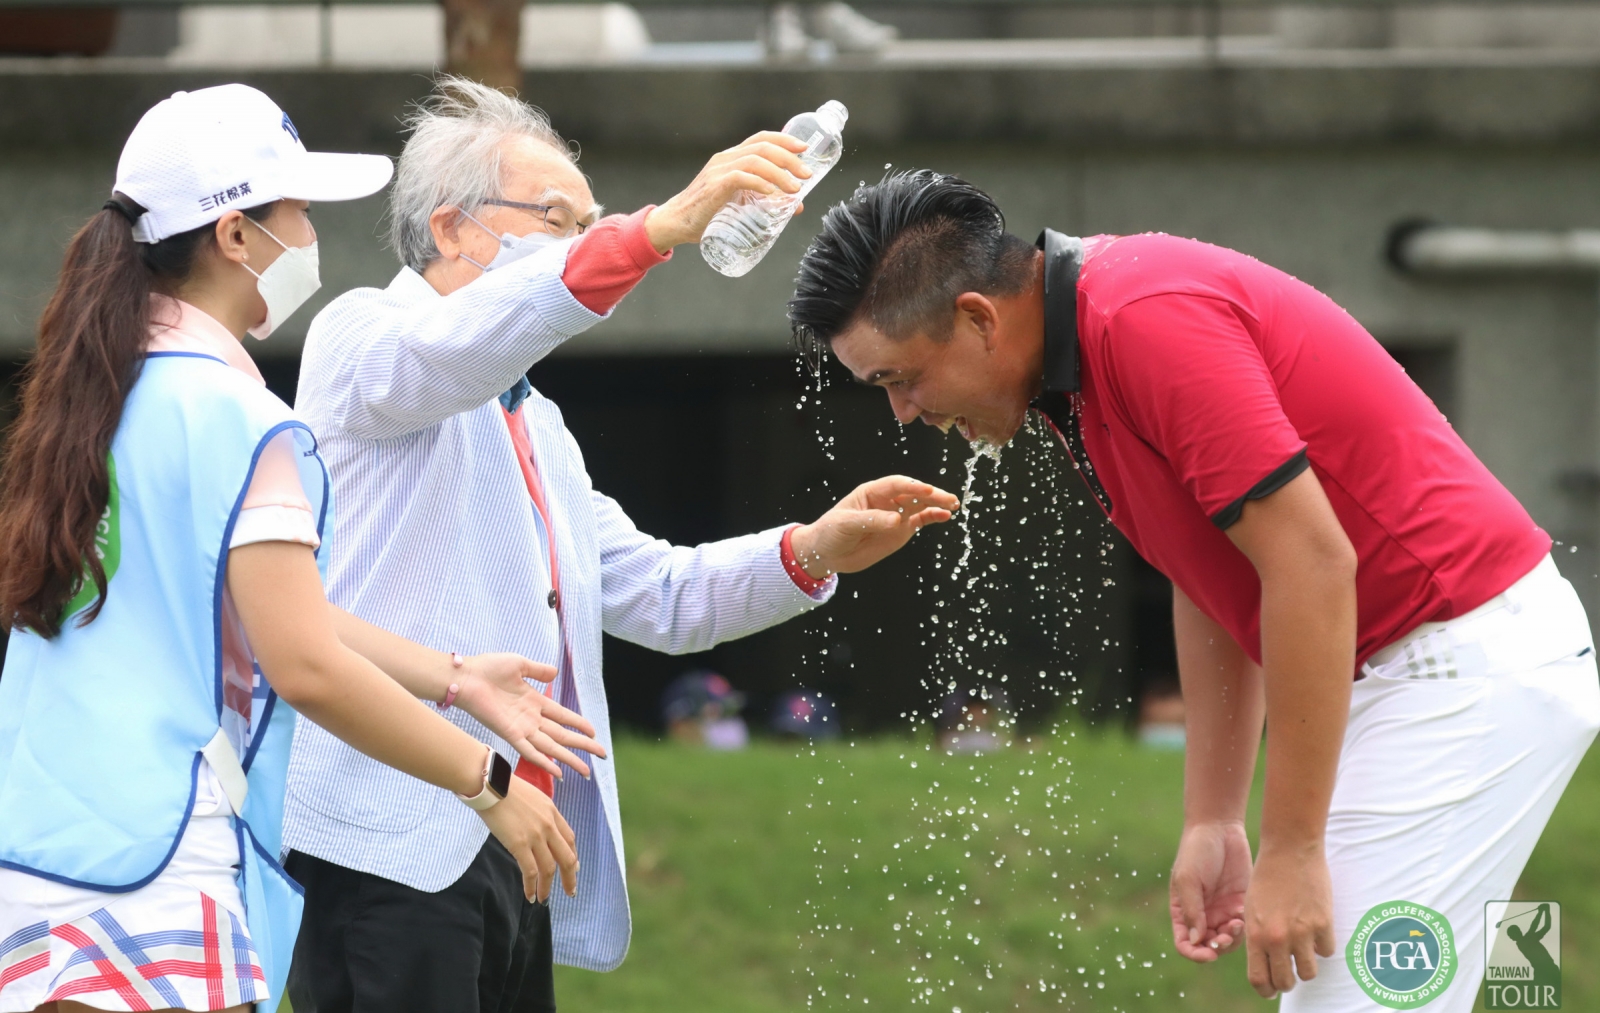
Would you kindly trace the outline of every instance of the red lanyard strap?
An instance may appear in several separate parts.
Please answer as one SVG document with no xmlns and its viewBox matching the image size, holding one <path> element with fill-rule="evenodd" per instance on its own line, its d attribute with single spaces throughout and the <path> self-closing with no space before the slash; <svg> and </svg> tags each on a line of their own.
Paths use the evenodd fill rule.
<svg viewBox="0 0 1600 1013">
<path fill-rule="evenodd" d="M 517 413 L 507 412 L 502 406 L 502 413 L 505 418 L 521 471 L 534 506 L 538 512 L 545 528 L 550 570 L 552 594 L 556 600 L 552 604 L 559 607 L 560 581 L 555 536 L 548 505 L 534 458 L 526 426 L 520 417 L 520 407 Z"/>
<path fill-rule="evenodd" d="M 548 604 L 557 609 L 557 618 L 561 639 L 561 652 L 564 663 L 567 659 L 564 630 L 560 630 L 560 583 L 555 534 L 548 505 L 532 451 L 526 425 L 518 413 L 507 412 L 502 405 L 502 411 L 530 497 L 544 525 L 549 560 L 551 589 Z M 553 797 L 554 781 L 551 774 L 520 757 L 515 769 L 516 776 L 531 783 L 547 795 Z M 544 688 L 546 695 L 554 696 L 554 682 Z"/>
<path fill-rule="evenodd" d="M 1085 449 L 1084 460 L 1080 463 L 1067 434 L 1051 413 L 1038 409 L 1067 453 L 1075 471 L 1080 475 L 1092 498 L 1100 508 L 1109 521 L 1111 517 L 1110 498 L 1099 485 Z M 1074 408 L 1065 420 L 1068 428 L 1076 429 L 1077 416 Z"/>
</svg>

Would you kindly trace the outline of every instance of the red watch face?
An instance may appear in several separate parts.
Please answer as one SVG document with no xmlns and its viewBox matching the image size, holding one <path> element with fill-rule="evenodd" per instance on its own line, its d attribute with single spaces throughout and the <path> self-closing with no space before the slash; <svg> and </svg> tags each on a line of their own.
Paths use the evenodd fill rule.
<svg viewBox="0 0 1600 1013">
<path fill-rule="evenodd" d="M 512 766 L 497 751 L 493 756 L 487 784 L 490 790 L 498 797 L 503 799 L 507 796 L 512 775 Z"/>
</svg>

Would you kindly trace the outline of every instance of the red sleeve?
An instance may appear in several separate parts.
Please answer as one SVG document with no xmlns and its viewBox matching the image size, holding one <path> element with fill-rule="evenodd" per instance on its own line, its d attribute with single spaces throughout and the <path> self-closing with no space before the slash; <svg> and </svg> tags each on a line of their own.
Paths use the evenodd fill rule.
<svg viewBox="0 0 1600 1013">
<path fill-rule="evenodd" d="M 1225 299 L 1166 293 L 1139 300 L 1119 309 L 1108 321 L 1107 343 L 1112 386 L 1133 428 L 1166 459 L 1180 481 L 1215 524 L 1224 529 L 1237 520 L 1246 499 L 1266 496 L 1306 469 L 1305 444 L 1285 415 L 1273 377 L 1240 311 Z"/>
<path fill-rule="evenodd" d="M 594 313 L 606 314 L 622 300 L 650 269 L 670 259 L 672 253 L 660 254 L 653 247 L 644 228 L 644 219 L 655 205 L 649 205 L 631 215 L 607 216 L 590 228 L 577 240 L 569 251 L 562 280 L 576 300 Z"/>
</svg>

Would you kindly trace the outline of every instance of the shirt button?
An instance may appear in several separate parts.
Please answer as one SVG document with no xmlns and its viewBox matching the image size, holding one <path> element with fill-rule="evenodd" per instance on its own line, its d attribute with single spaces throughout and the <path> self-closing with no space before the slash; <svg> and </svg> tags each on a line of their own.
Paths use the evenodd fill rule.
<svg viewBox="0 0 1600 1013">
<path fill-rule="evenodd" d="M 559 596 L 557 590 L 552 589 L 548 592 L 547 599 L 547 605 L 551 608 L 557 608 L 559 604 Z"/>
</svg>

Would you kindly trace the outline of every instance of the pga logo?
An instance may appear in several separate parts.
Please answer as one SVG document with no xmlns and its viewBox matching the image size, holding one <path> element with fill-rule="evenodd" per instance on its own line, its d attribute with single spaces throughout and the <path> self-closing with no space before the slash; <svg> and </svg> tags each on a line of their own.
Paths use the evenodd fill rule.
<svg viewBox="0 0 1600 1013">
<path fill-rule="evenodd" d="M 1385 968 L 1408 971 L 1423 969 L 1433 972 L 1437 965 L 1430 953 L 1429 946 L 1422 939 L 1402 939 L 1398 940 L 1374 940 L 1369 944 L 1371 948 L 1371 967 L 1375 972 Z M 1424 937 L 1428 934 L 1418 929 L 1410 929 L 1407 936 Z"/>
<path fill-rule="evenodd" d="M 1360 987 L 1377 1003 L 1393 1009 L 1420 1008 L 1442 994 L 1452 981 L 1458 962 L 1453 933 L 1448 920 L 1438 912 L 1418 904 L 1399 901 L 1377 905 L 1363 916 L 1346 949 L 1347 964 Z"/>
</svg>

